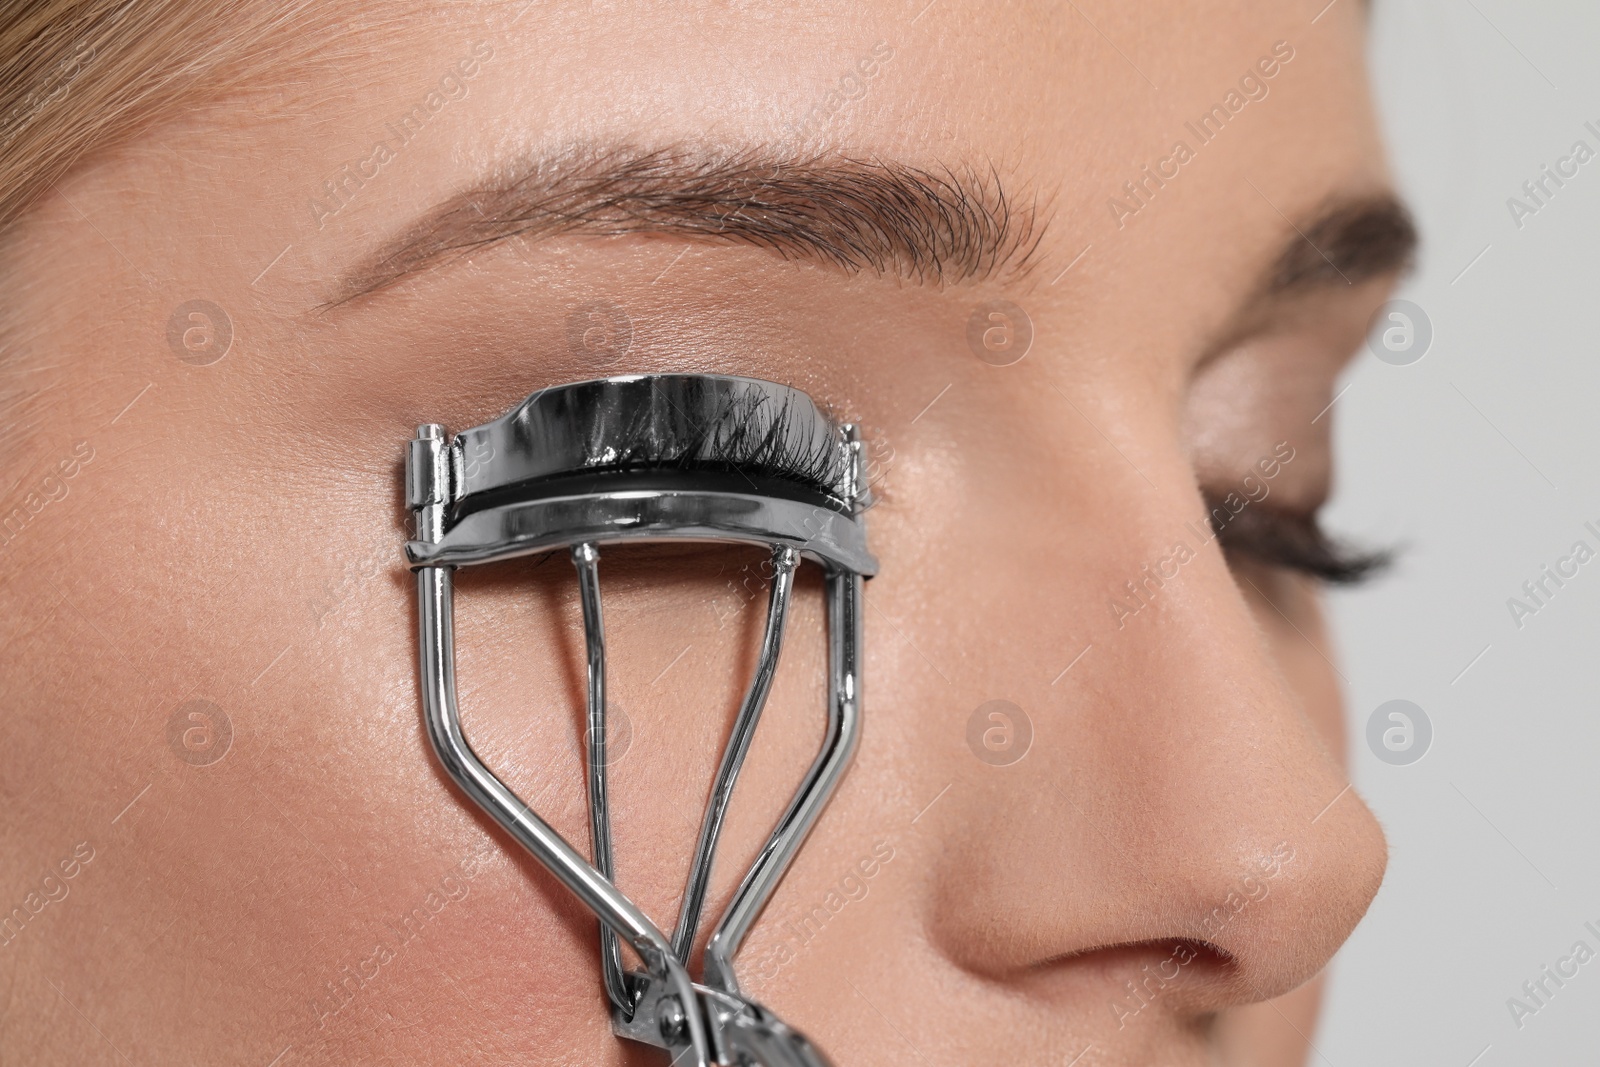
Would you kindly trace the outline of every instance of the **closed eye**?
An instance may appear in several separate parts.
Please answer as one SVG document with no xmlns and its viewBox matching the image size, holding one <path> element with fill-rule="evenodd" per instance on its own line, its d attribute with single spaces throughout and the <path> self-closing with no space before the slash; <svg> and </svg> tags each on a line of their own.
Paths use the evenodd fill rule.
<svg viewBox="0 0 1600 1067">
<path fill-rule="evenodd" d="M 1315 512 L 1293 513 L 1263 505 L 1251 504 L 1226 519 L 1217 518 L 1230 515 L 1221 498 L 1207 493 L 1205 498 L 1213 531 L 1225 552 L 1314 577 L 1329 584 L 1352 585 L 1370 579 L 1383 571 L 1392 561 L 1393 552 L 1386 550 L 1370 551 L 1351 546 L 1323 531 Z"/>
</svg>

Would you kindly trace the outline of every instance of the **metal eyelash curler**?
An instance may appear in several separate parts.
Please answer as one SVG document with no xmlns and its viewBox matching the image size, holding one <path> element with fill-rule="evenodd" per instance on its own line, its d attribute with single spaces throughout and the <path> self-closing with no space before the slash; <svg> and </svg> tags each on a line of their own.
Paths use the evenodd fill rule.
<svg viewBox="0 0 1600 1067">
<path fill-rule="evenodd" d="M 444 768 L 459 786 L 600 919 L 601 971 L 616 1035 L 666 1049 L 674 1062 L 703 1067 L 827 1067 L 829 1059 L 796 1030 L 741 992 L 732 960 L 829 799 L 852 757 L 860 732 L 863 581 L 878 569 L 866 545 L 863 511 L 870 501 L 857 429 L 833 423 L 804 392 L 741 376 L 685 375 L 616 376 L 540 390 L 499 419 L 449 438 L 438 424 L 421 425 L 407 455 L 407 501 L 417 525 L 405 554 L 418 579 L 422 693 L 429 737 Z M 712 784 L 675 929 L 670 940 L 615 884 L 607 795 L 605 646 L 598 568 L 601 543 L 669 540 L 737 542 L 769 546 L 773 552 L 770 600 L 759 660 Z M 587 780 L 592 864 L 480 762 L 461 731 L 454 680 L 452 573 L 456 567 L 551 551 L 567 547 L 577 572 L 587 648 Z M 830 673 L 826 733 L 819 753 L 709 938 L 700 983 L 687 970 L 729 801 L 770 688 L 781 649 L 795 569 L 807 557 L 825 569 Z M 624 972 L 619 937 L 639 953 L 645 972 Z"/>
</svg>

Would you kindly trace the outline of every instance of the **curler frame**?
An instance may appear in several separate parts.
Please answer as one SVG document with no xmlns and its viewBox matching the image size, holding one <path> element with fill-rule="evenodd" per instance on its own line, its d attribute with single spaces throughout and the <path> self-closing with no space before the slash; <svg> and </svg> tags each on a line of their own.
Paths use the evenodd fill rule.
<svg viewBox="0 0 1600 1067">
<path fill-rule="evenodd" d="M 603 379 L 540 391 L 497 421 L 446 439 L 443 426 L 421 425 L 407 455 L 407 502 L 416 518 L 416 536 L 405 548 L 418 582 L 422 696 L 429 740 L 450 778 L 600 919 L 600 968 L 617 1035 L 667 1049 L 674 1063 L 772 1067 L 825 1067 L 829 1061 L 807 1039 L 740 991 L 733 959 L 841 780 L 859 740 L 864 579 L 878 568 L 866 545 L 862 511 L 868 503 L 859 436 L 853 426 L 834 426 L 803 393 L 775 383 L 713 375 L 645 375 Z M 773 551 L 770 599 L 760 655 L 712 784 L 673 935 L 670 939 L 616 885 L 607 792 L 605 639 L 599 576 L 600 544 L 663 539 L 767 545 Z M 454 679 L 453 576 L 454 567 L 545 552 L 566 546 L 577 571 L 587 653 L 586 764 L 592 860 L 584 857 L 482 763 L 462 733 Z M 685 966 L 697 935 L 725 815 L 781 655 L 795 570 L 805 558 L 824 566 L 830 688 L 824 740 L 787 807 L 708 938 L 699 984 Z M 639 953 L 645 973 L 623 971 L 621 941 Z M 779 460 L 806 456 L 808 469 L 794 477 Z"/>
</svg>

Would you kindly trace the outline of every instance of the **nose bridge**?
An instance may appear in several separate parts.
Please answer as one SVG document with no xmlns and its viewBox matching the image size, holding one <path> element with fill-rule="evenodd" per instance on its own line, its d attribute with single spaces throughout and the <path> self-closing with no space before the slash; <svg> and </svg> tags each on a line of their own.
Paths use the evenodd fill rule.
<svg viewBox="0 0 1600 1067">
<path fill-rule="evenodd" d="M 1277 986 L 1307 976 L 1323 963 L 1321 954 L 1342 941 L 1371 899 L 1383 866 L 1381 835 L 1358 797 L 1344 795 L 1349 782 L 1337 754 L 1330 752 L 1304 707 L 1308 695 L 1292 687 L 1220 551 L 1210 542 L 1124 624 L 1101 666 L 1147 683 L 1122 689 L 1126 697 L 1087 712 L 1122 756 L 1108 754 L 1102 790 L 1133 803 L 1135 791 L 1150 815 L 1128 846 L 1157 878 L 1129 888 L 1178 921 L 1198 927 L 1198 936 L 1240 959 L 1262 982 Z M 1140 765 L 1172 768 L 1164 773 L 1130 774 Z M 1289 945 L 1318 946 L 1314 952 L 1283 951 Z M 1298 631 L 1291 640 L 1312 640 Z"/>
<path fill-rule="evenodd" d="M 1095 735 L 1109 743 L 1102 787 L 1110 797 L 1136 790 L 1146 811 L 1168 831 L 1148 834 L 1136 847 L 1198 876 L 1204 871 L 1220 890 L 1238 877 L 1232 862 L 1302 833 L 1323 803 L 1344 785 L 1343 771 L 1324 745 L 1280 669 L 1218 552 L 1208 546 L 1147 599 L 1104 646 L 1097 668 L 1106 674 L 1139 679 L 1137 686 L 1102 687 L 1105 698 L 1082 710 Z M 1168 768 L 1164 773 L 1128 774 L 1136 768 Z"/>
<path fill-rule="evenodd" d="M 1083 658 L 1051 684 L 1031 779 L 981 779 L 971 797 L 993 810 L 1004 806 L 1013 825 L 975 832 L 966 841 L 990 868 L 1008 871 L 1007 886 L 941 898 L 960 938 L 980 968 L 1003 972 L 1117 946 L 1198 942 L 1235 984 L 1213 983 L 1217 998 L 1254 999 L 1286 990 L 1312 976 L 1353 927 L 1375 891 L 1385 862 L 1381 833 L 1357 798 L 1345 794 L 1347 780 L 1290 686 L 1210 532 L 1195 495 L 1171 491 L 1119 510 L 1121 529 L 1098 531 L 1099 555 L 1081 554 L 1078 576 L 1034 583 L 1023 592 L 1043 616 L 1071 603 L 1090 603 L 1105 613 L 1087 628 Z M 984 936 L 972 941 L 969 920 L 988 922 Z M 1034 794 L 1029 804 L 1006 803 L 1020 788 Z"/>
</svg>

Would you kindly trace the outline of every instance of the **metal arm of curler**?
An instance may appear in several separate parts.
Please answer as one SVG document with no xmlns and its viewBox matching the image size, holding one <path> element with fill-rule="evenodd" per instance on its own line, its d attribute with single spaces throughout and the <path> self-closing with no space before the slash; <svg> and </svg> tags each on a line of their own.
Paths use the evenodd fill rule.
<svg viewBox="0 0 1600 1067">
<path fill-rule="evenodd" d="M 693 1054 L 692 1067 L 711 1067 L 711 1052 L 696 993 L 685 968 L 674 956 L 665 935 L 624 895 L 492 773 L 477 756 L 462 734 L 455 694 L 453 639 L 453 588 L 450 568 L 426 568 L 418 570 L 419 620 L 422 637 L 421 681 L 429 738 L 444 769 L 469 798 L 494 819 L 609 927 L 633 946 L 654 978 L 663 983 L 680 1002 L 691 1007 L 684 1012 L 679 1032 Z"/>
<path fill-rule="evenodd" d="M 852 758 L 860 737 L 861 684 L 860 677 L 863 648 L 863 574 L 835 567 L 830 569 L 826 586 L 829 652 L 829 703 L 826 730 L 822 746 L 779 823 L 739 887 L 708 942 L 704 960 L 703 982 L 733 995 L 741 993 L 732 960 L 834 792 Z M 869 494 L 859 427 L 851 424 L 841 427 L 850 452 L 847 491 L 852 500 L 864 500 Z"/>
<path fill-rule="evenodd" d="M 444 769 L 460 789 L 554 875 L 614 933 L 629 940 L 650 973 L 682 1008 L 676 1028 L 660 1037 L 678 1054 L 690 1051 L 692 1067 L 712 1067 L 712 1052 L 696 992 L 685 967 L 675 958 L 666 937 L 648 917 L 484 765 L 467 742 L 461 729 L 454 672 L 452 567 L 424 567 L 417 570 L 422 694 L 428 737 Z M 418 539 L 437 543 L 443 532 L 442 449 L 443 428 L 434 423 L 420 426 L 410 465 L 408 494 L 416 509 Z"/>
<path fill-rule="evenodd" d="M 781 651 L 787 620 L 787 610 L 800 553 L 789 546 L 775 546 L 772 558 L 773 573 L 767 622 L 756 671 L 727 743 L 706 808 L 673 940 L 674 953 L 681 960 L 687 960 L 697 931 L 714 862 L 716 847 L 735 785 L 769 693 Z"/>
<path fill-rule="evenodd" d="M 599 550 L 590 542 L 573 545 L 570 554 L 578 574 L 585 633 L 587 670 L 587 719 L 586 738 L 588 794 L 591 841 L 594 867 L 607 879 L 615 880 L 614 860 L 607 790 L 608 760 L 607 755 L 605 641 L 598 573 Z M 614 1008 L 630 1017 L 635 1006 L 624 982 L 621 954 L 616 932 L 602 924 L 600 932 L 603 983 Z"/>
<path fill-rule="evenodd" d="M 827 577 L 827 597 L 830 680 L 828 719 L 823 744 L 789 806 L 741 885 L 710 938 L 705 955 L 704 982 L 736 996 L 740 992 L 732 961 L 748 933 L 826 805 L 851 760 L 860 737 L 860 665 L 862 652 L 863 580 L 860 574 L 837 572 Z"/>
</svg>

